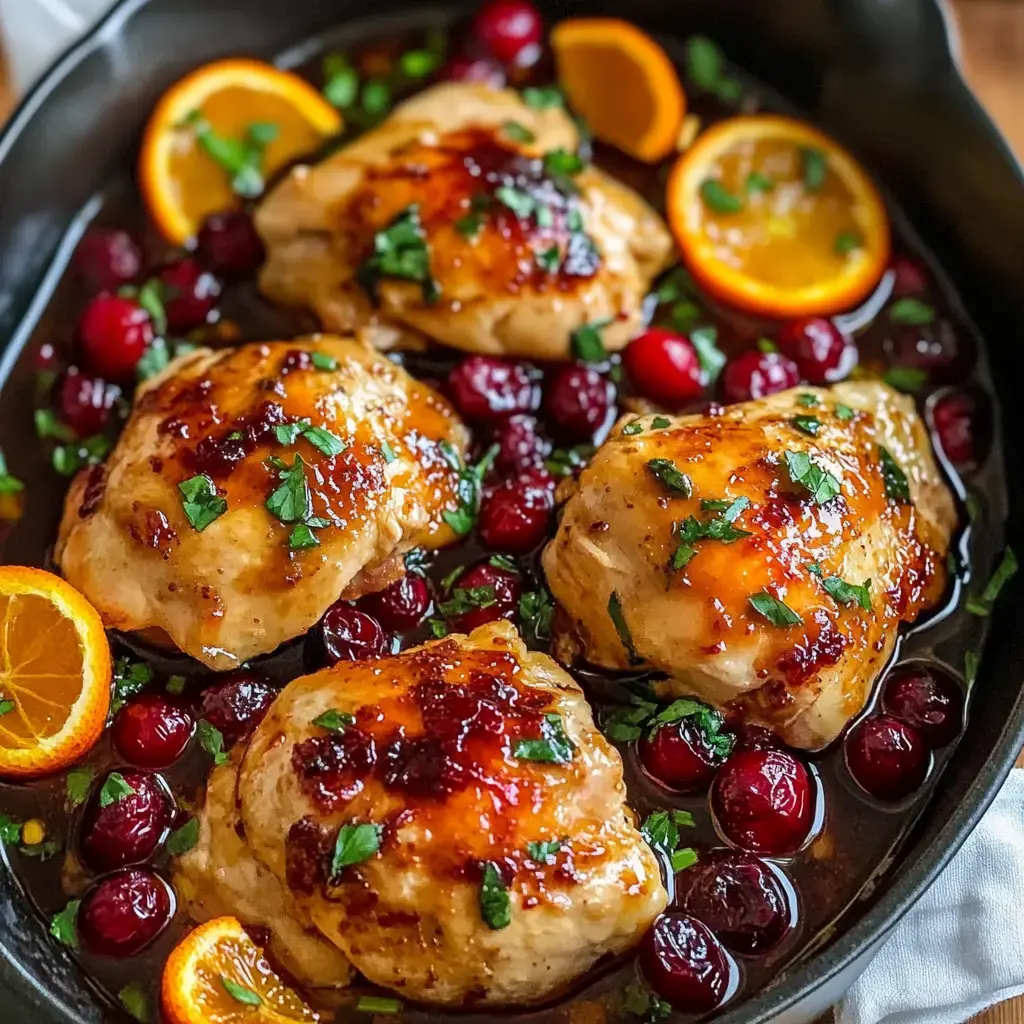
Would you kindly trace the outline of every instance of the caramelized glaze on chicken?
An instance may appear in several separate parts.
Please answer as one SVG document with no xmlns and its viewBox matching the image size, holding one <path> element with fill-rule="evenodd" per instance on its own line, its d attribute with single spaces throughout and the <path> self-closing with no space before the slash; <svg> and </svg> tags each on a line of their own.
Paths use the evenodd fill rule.
<svg viewBox="0 0 1024 1024">
<path fill-rule="evenodd" d="M 288 890 L 296 919 L 309 922 L 367 978 L 413 1000 L 448 1005 L 535 1003 L 566 987 L 602 956 L 621 953 L 637 942 L 667 901 L 657 861 L 631 822 L 618 754 L 597 731 L 579 686 L 546 655 L 528 652 L 510 625 L 500 622 L 379 660 L 345 663 L 296 680 L 287 686 L 251 739 L 237 776 L 242 835 L 251 855 Z"/>
<path fill-rule="evenodd" d="M 474 352 L 561 359 L 570 355 L 570 334 L 584 323 L 603 322 L 606 347 L 620 349 L 642 326 L 641 304 L 653 276 L 665 266 L 673 246 L 662 220 L 640 197 L 592 165 L 579 171 L 572 165 L 579 139 L 573 122 L 562 109 L 532 109 L 514 93 L 471 84 L 445 84 L 429 89 L 398 106 L 386 122 L 315 167 L 298 167 L 261 205 L 256 220 L 269 252 L 260 282 L 263 292 L 279 302 L 312 307 L 327 329 L 349 331 L 377 320 L 397 327 L 393 341 L 410 327 L 450 346 Z M 387 333 L 378 325 L 376 344 L 388 344 Z"/>
<path fill-rule="evenodd" d="M 458 507 L 458 463 L 467 435 L 446 401 L 387 360 L 356 341 L 327 337 L 194 352 L 139 389 L 132 415 L 106 465 L 81 473 L 68 493 L 56 556 L 64 574 L 98 609 L 108 627 L 166 638 L 213 669 L 230 669 L 305 632 L 338 597 L 381 588 L 403 572 L 401 552 L 418 545 L 437 546 L 452 538 L 442 514 Z"/>
<path fill-rule="evenodd" d="M 673 695 L 694 694 L 724 709 L 773 727 L 792 745 L 814 749 L 830 742 L 861 707 L 894 646 L 899 624 L 910 622 L 942 596 L 946 582 L 945 560 L 956 518 L 952 497 L 939 475 L 925 430 L 910 399 L 879 383 L 849 383 L 828 389 L 800 389 L 730 407 L 718 415 L 676 417 L 622 421 L 582 475 L 542 560 L 552 593 L 564 610 L 589 662 L 612 669 L 649 668 L 669 677 L 660 689 Z"/>
</svg>

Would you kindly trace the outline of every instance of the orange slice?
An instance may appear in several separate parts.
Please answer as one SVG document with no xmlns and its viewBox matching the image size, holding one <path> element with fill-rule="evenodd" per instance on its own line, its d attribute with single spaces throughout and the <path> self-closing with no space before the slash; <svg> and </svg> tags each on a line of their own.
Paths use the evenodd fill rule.
<svg viewBox="0 0 1024 1024">
<path fill-rule="evenodd" d="M 852 156 L 831 139 L 807 125 L 778 115 L 754 115 L 730 118 L 708 129 L 675 163 L 667 184 L 667 215 L 688 269 L 707 291 L 727 303 L 753 313 L 782 318 L 832 314 L 851 307 L 864 298 L 878 282 L 887 264 L 890 244 L 889 227 L 883 203 L 869 177 Z"/>
<path fill-rule="evenodd" d="M 294 74 L 252 59 L 228 59 L 205 65 L 175 84 L 160 100 L 146 127 L 140 158 L 140 185 L 152 216 L 168 240 L 180 244 L 192 237 L 206 217 L 258 194 L 265 178 L 300 156 L 314 151 L 329 137 L 339 132 L 344 124 L 339 113 L 313 86 Z M 229 168 L 245 165 L 244 172 Z M 220 155 L 210 154 L 213 147 Z"/>
<path fill-rule="evenodd" d="M 175 947 L 164 966 L 161 995 L 164 1014 L 168 1024 L 283 1024 L 298 1022 L 317 1023 L 321 1017 L 274 973 L 259 947 L 249 937 L 237 919 L 222 916 L 199 926 Z"/>
<path fill-rule="evenodd" d="M 104 729 L 110 702 L 111 663 L 109 646 L 99 614 L 80 593 L 62 579 L 41 569 L 0 565 L 0 777 L 29 777 L 53 772 L 73 762 L 95 744 Z"/>
<path fill-rule="evenodd" d="M 574 110 L 583 117 L 596 137 L 645 162 L 655 163 L 674 151 L 685 113 L 685 97 L 676 69 L 662 47 L 649 36 L 628 22 L 613 18 L 580 18 L 562 21 L 551 31 L 551 42 L 557 66 L 558 79 Z"/>
</svg>

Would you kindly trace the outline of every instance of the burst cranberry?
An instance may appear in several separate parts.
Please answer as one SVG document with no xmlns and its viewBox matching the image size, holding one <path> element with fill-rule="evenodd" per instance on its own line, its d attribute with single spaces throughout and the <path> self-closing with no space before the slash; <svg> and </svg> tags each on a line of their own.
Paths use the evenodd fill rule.
<svg viewBox="0 0 1024 1024">
<path fill-rule="evenodd" d="M 468 418 L 483 421 L 493 421 L 512 413 L 530 412 L 536 409 L 539 401 L 539 390 L 531 373 L 523 364 L 488 356 L 471 356 L 456 365 L 449 375 L 448 386 L 452 399 L 462 414 Z"/>
<path fill-rule="evenodd" d="M 173 902 L 168 885 L 153 872 L 139 869 L 128 869 L 109 876 L 99 881 L 83 898 L 77 916 L 77 927 L 83 943 L 90 952 L 101 955 L 122 957 L 136 955 L 161 932 L 172 916 Z"/>
<path fill-rule="evenodd" d="M 623 361 L 630 379 L 639 392 L 652 400 L 668 406 L 679 406 L 699 396 L 703 390 L 705 378 L 696 350 L 688 338 L 665 328 L 653 327 L 630 343 L 623 354 Z"/>
<path fill-rule="evenodd" d="M 243 277 L 254 273 L 263 261 L 265 254 L 264 247 L 249 215 L 244 210 L 230 209 L 212 215 L 204 222 L 197 235 L 197 254 L 201 262 L 215 273 L 228 278 Z"/>
<path fill-rule="evenodd" d="M 207 322 L 215 307 L 221 292 L 221 285 L 214 275 L 202 269 L 194 259 L 184 258 L 161 269 L 158 276 L 164 287 L 164 305 L 169 329 L 176 333 L 184 333 Z"/>
<path fill-rule="evenodd" d="M 809 773 L 802 763 L 784 751 L 772 749 L 755 749 L 735 752 L 718 773 L 712 788 L 712 806 L 723 834 L 736 845 L 748 851 L 776 855 L 792 854 L 804 844 L 812 827 L 813 795 Z"/>
<path fill-rule="evenodd" d="M 883 692 L 882 703 L 885 710 L 901 721 L 913 727 L 932 748 L 941 747 L 951 742 L 960 732 L 963 720 L 964 700 L 963 692 L 957 683 L 946 674 L 919 664 L 909 664 L 897 668 L 890 675 Z"/>
<path fill-rule="evenodd" d="M 79 327 L 83 351 L 89 366 L 103 376 L 115 380 L 123 380 L 132 378 L 137 363 L 153 339 L 153 326 L 149 314 L 134 300 L 104 293 L 92 300 L 83 313 Z"/>
<path fill-rule="evenodd" d="M 894 274 L 894 279 L 892 297 L 896 299 L 921 295 L 928 288 L 928 280 L 924 269 L 914 261 L 905 256 L 898 255 L 891 261 L 890 268 Z"/>
<path fill-rule="evenodd" d="M 731 951 L 749 955 L 762 953 L 772 948 L 783 938 L 791 923 L 791 910 L 782 884 L 768 865 L 753 855 L 739 851 L 715 851 L 677 876 L 680 905 L 709 927 Z"/>
<path fill-rule="evenodd" d="M 796 386 L 800 381 L 800 373 L 795 363 L 785 356 L 774 352 L 762 352 L 754 350 L 745 353 L 727 365 L 723 374 L 722 383 L 724 396 L 729 403 L 741 402 L 765 397 Z"/>
<path fill-rule="evenodd" d="M 532 469 L 486 490 L 481 503 L 477 527 L 481 541 L 491 549 L 523 554 L 538 546 L 546 537 L 549 517 L 554 504 L 552 478 L 544 469 Z"/>
<path fill-rule="evenodd" d="M 166 768 L 176 761 L 185 748 L 192 734 L 194 722 L 188 710 L 159 693 L 143 693 L 122 707 L 115 717 L 112 728 L 113 740 L 118 752 L 128 761 L 142 767 L 154 769 Z"/>
<path fill-rule="evenodd" d="M 515 616 L 522 587 L 519 575 L 486 562 L 482 562 L 466 570 L 451 584 L 444 613 L 452 627 L 461 632 L 469 632 L 481 625 L 504 618 L 510 620 Z"/>
<path fill-rule="evenodd" d="M 387 654 L 390 646 L 389 639 L 376 619 L 344 601 L 338 601 L 329 608 L 319 625 L 327 661 L 332 664 L 342 661 L 356 661 Z"/>
<path fill-rule="evenodd" d="M 562 435 L 571 440 L 582 441 L 591 441 L 608 426 L 614 413 L 615 391 L 613 385 L 593 368 L 580 364 L 569 364 L 556 371 L 548 386 L 545 398 L 545 409 Z"/>
<path fill-rule="evenodd" d="M 845 745 L 847 764 L 856 782 L 870 794 L 882 800 L 898 800 L 917 790 L 927 775 L 930 759 L 928 747 L 921 735 L 915 728 L 888 714 L 880 714 L 864 720 L 848 735 Z"/>
<path fill-rule="evenodd" d="M 378 621 L 384 629 L 397 633 L 405 633 L 417 627 L 428 612 L 432 600 L 428 584 L 421 576 L 409 573 L 382 590 L 365 596 L 360 601 L 361 607 Z"/>
<path fill-rule="evenodd" d="M 550 452 L 552 446 L 539 432 L 538 421 L 534 416 L 526 414 L 517 414 L 507 418 L 496 427 L 493 440 L 499 447 L 495 463 L 499 468 L 507 470 L 518 470 L 528 466 L 538 466 Z"/>
<path fill-rule="evenodd" d="M 205 689 L 202 696 L 199 715 L 220 731 L 229 747 L 247 736 L 259 725 L 278 693 L 278 689 L 267 675 L 254 671 L 242 670 L 218 678 L 219 682 Z"/>
<path fill-rule="evenodd" d="M 642 972 L 656 993 L 681 1011 L 695 1013 L 710 1011 L 720 1004 L 729 987 L 730 965 L 725 950 L 709 929 L 698 919 L 677 911 L 668 911 L 657 918 L 652 929 L 645 937 L 640 949 L 640 964 Z"/>
<path fill-rule="evenodd" d="M 452 59 L 441 72 L 441 79 L 458 82 L 469 82 L 487 85 L 497 89 L 503 88 L 506 83 L 506 75 L 504 69 L 491 59 L 476 59 L 464 56 Z"/>
<path fill-rule="evenodd" d="M 972 466 L 976 460 L 975 430 L 975 402 L 972 396 L 964 392 L 951 392 L 941 397 L 934 405 L 931 416 L 941 449 L 949 460 L 958 468 L 963 469 Z"/>
<path fill-rule="evenodd" d="M 86 812 L 82 844 L 84 859 L 97 871 L 109 870 L 146 859 L 156 850 L 172 820 L 172 810 L 167 796 L 155 776 L 126 770 L 122 775 L 126 788 L 113 784 L 109 778 L 94 798 Z M 102 806 L 104 799 L 110 799 L 106 806 Z"/>
<path fill-rule="evenodd" d="M 80 437 L 87 437 L 100 432 L 107 423 L 112 409 L 121 392 L 120 388 L 98 377 L 82 373 L 77 367 L 71 366 L 58 378 L 55 390 L 55 396 L 61 419 Z"/>
<path fill-rule="evenodd" d="M 647 772 L 657 781 L 671 789 L 687 792 L 702 789 L 710 783 L 717 768 L 726 760 L 713 746 L 696 718 L 692 716 L 676 722 L 659 726 L 652 737 L 644 737 L 639 746 L 640 759 Z"/>
<path fill-rule="evenodd" d="M 751 723 L 742 722 L 735 726 L 735 732 L 736 740 L 734 750 L 775 748 L 779 746 L 779 742 L 775 734 L 768 728 Z"/>
<path fill-rule="evenodd" d="M 824 318 L 811 318 L 788 322 L 778 333 L 778 344 L 780 352 L 795 363 L 802 378 L 814 384 L 823 384 L 837 379 L 851 368 L 848 350 L 852 348 L 852 341 L 844 335 L 831 320 Z"/>
<path fill-rule="evenodd" d="M 541 16 L 533 6 L 524 0 L 491 0 L 479 9 L 473 21 L 472 32 L 488 53 L 504 64 L 526 65 L 535 62 L 539 55 L 543 32 Z"/>
<path fill-rule="evenodd" d="M 139 248 L 129 234 L 122 230 L 97 228 L 89 231 L 78 245 L 74 259 L 75 270 L 86 283 L 96 290 L 112 290 L 135 279 L 140 273 L 142 266 L 142 258 Z"/>
</svg>

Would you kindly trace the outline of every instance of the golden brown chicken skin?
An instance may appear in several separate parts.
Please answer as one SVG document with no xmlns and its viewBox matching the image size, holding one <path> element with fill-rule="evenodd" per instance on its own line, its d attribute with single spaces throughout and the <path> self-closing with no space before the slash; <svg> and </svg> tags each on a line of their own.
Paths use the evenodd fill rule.
<svg viewBox="0 0 1024 1024">
<path fill-rule="evenodd" d="M 945 560 L 956 518 L 952 498 L 937 469 L 926 432 L 910 399 L 877 382 L 795 390 L 729 407 L 720 414 L 623 420 L 583 473 L 542 560 L 553 596 L 562 606 L 589 662 L 612 669 L 647 667 L 669 677 L 660 689 L 673 695 L 694 694 L 726 710 L 773 727 L 792 745 L 814 749 L 830 742 L 862 706 L 894 646 L 899 624 L 910 622 L 941 598 L 946 584 Z"/>
<path fill-rule="evenodd" d="M 63 574 L 95 604 L 108 627 L 165 638 L 213 669 L 229 669 L 306 631 L 342 593 L 350 597 L 384 586 L 403 571 L 401 553 L 417 545 L 439 546 L 452 538 L 443 513 L 457 508 L 458 465 L 468 434 L 444 399 L 362 343 L 333 336 L 193 352 L 141 387 L 131 416 L 108 462 L 77 477 L 67 498 L 56 555 Z"/>
<path fill-rule="evenodd" d="M 618 754 L 598 732 L 579 686 L 546 655 L 528 652 L 510 625 L 501 621 L 381 660 L 342 664 L 292 682 L 281 694 L 247 746 L 237 787 L 245 840 L 254 856 L 289 888 L 297 912 L 369 979 L 415 1001 L 456 1006 L 536 1003 L 563 989 L 602 956 L 623 952 L 637 942 L 667 901 L 657 861 L 631 822 Z"/>
<path fill-rule="evenodd" d="M 261 204 L 256 222 L 269 251 L 260 286 L 271 299 L 312 308 L 328 329 L 349 330 L 377 322 L 376 344 L 389 344 L 386 325 L 395 324 L 394 341 L 411 328 L 445 344 L 468 351 L 538 358 L 567 358 L 573 331 L 584 324 L 602 322 L 606 347 L 620 349 L 642 327 L 641 304 L 653 276 L 665 266 L 673 246 L 661 218 L 637 195 L 592 166 L 580 169 L 573 163 L 579 135 L 562 109 L 535 110 L 514 93 L 471 84 L 445 84 L 426 91 L 397 107 L 388 121 L 315 167 L 299 167 Z"/>
</svg>

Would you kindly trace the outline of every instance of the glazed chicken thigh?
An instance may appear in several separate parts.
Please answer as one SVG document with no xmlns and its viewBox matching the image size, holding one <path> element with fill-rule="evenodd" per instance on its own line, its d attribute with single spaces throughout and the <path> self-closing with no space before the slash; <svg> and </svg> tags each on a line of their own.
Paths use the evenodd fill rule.
<svg viewBox="0 0 1024 1024">
<path fill-rule="evenodd" d="M 432 88 L 399 105 L 385 123 L 314 167 L 299 167 L 263 201 L 255 220 L 268 250 L 260 287 L 272 300 L 313 308 L 327 329 L 346 331 L 374 324 L 376 345 L 391 345 L 410 329 L 457 348 L 475 352 L 551 359 L 569 356 L 571 333 L 584 324 L 602 322 L 606 347 L 621 349 L 642 325 L 641 305 L 651 280 L 665 266 L 673 247 L 664 223 L 642 198 L 598 169 L 577 161 L 577 128 L 562 108 L 533 109 L 511 91 L 452 82 Z"/>
<path fill-rule="evenodd" d="M 655 855 L 631 823 L 619 755 L 598 732 L 579 686 L 546 655 L 528 652 L 510 625 L 501 621 L 386 658 L 337 665 L 290 683 L 250 740 L 237 774 L 238 808 L 247 856 L 229 855 L 260 875 L 272 875 L 260 921 L 273 931 L 277 894 L 285 892 L 292 916 L 337 950 L 335 984 L 345 984 L 349 962 L 371 980 L 416 1001 L 449 1005 L 536 1003 L 566 987 L 602 956 L 620 953 L 637 943 L 667 901 Z M 219 860 L 203 842 L 183 863 L 196 917 L 211 914 L 208 894 Z M 213 829 L 231 780 L 214 779 L 203 815 L 203 838 Z"/>
<path fill-rule="evenodd" d="M 437 546 L 453 538 L 443 513 L 458 508 L 459 461 L 468 436 L 446 401 L 368 347 L 353 340 L 325 337 L 192 352 L 140 387 L 132 414 L 108 462 L 78 475 L 67 498 L 56 554 L 62 573 L 96 605 L 107 627 L 145 633 L 158 642 L 168 640 L 213 669 L 230 669 L 305 632 L 341 594 L 350 597 L 385 586 L 404 571 L 401 553 L 417 545 Z"/>
<path fill-rule="evenodd" d="M 693 695 L 776 729 L 790 745 L 814 749 L 829 743 L 861 707 L 895 643 L 898 628 L 940 599 L 946 584 L 945 560 L 956 518 L 952 497 L 938 473 L 925 429 L 910 399 L 880 383 L 866 382 L 794 390 L 727 408 L 722 414 L 623 420 L 581 476 L 543 560 L 551 592 L 563 609 L 588 661 L 610 669 L 648 668 L 666 676 L 660 691 L 673 695 Z"/>
</svg>

